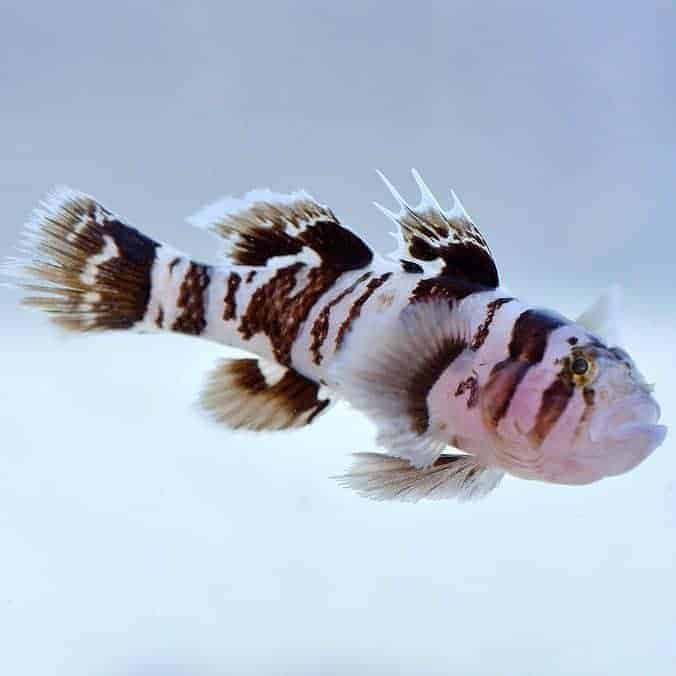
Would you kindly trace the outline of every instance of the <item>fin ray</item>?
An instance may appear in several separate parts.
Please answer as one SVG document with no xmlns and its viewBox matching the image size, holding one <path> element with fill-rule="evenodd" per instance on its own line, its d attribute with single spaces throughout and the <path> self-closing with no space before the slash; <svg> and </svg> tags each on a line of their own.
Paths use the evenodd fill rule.
<svg viewBox="0 0 676 676">
<path fill-rule="evenodd" d="M 358 236 L 339 222 L 332 210 L 316 201 L 305 190 L 287 194 L 279 194 L 266 190 L 255 190 L 247 193 L 242 199 L 226 198 L 204 208 L 188 220 L 192 225 L 210 230 L 226 241 L 226 255 L 236 264 L 251 266 L 265 266 L 278 267 L 295 262 L 321 263 L 336 268 L 348 270 L 358 269 L 369 265 L 374 255 L 369 246 Z"/>
<path fill-rule="evenodd" d="M 444 211 L 418 172 L 414 168 L 411 173 L 422 195 L 417 207 L 411 207 L 382 173 L 377 172 L 400 206 L 397 214 L 376 203 L 376 207 L 388 218 L 399 226 L 399 248 L 390 256 L 398 260 L 404 258 L 420 264 L 426 271 L 445 276 L 451 276 L 489 288 L 499 287 L 499 276 L 492 255 L 484 237 L 470 218 L 456 194 L 452 190 L 453 204 L 450 210 Z"/>
<path fill-rule="evenodd" d="M 430 389 L 445 369 L 468 352 L 471 336 L 470 323 L 461 311 L 451 312 L 447 303 L 435 299 L 411 305 L 395 319 L 373 318 L 367 327 L 356 325 L 346 339 L 346 345 L 332 365 L 330 374 L 333 381 L 339 384 L 341 393 L 351 404 L 366 414 L 378 427 L 377 442 L 392 455 L 408 460 L 420 468 L 432 464 L 447 445 L 445 440 L 452 431 L 446 430 L 443 434 L 430 422 L 427 400 Z M 349 349 L 351 343 L 362 347 L 356 350 Z M 377 342 L 372 341 L 372 335 L 380 336 Z"/>
<path fill-rule="evenodd" d="M 331 403 L 330 399 L 322 398 L 319 384 L 290 368 L 269 364 L 257 359 L 224 359 L 211 374 L 200 396 L 200 405 L 213 419 L 226 425 L 232 429 L 265 430 L 280 430 L 301 427 L 312 423 Z"/>
<path fill-rule="evenodd" d="M 353 455 L 354 461 L 349 471 L 344 475 L 337 478 L 341 485 L 351 488 L 364 497 L 377 500 L 393 500 L 409 502 L 416 502 L 423 499 L 437 500 L 454 498 L 461 501 L 476 500 L 484 497 L 499 484 L 504 474 L 502 471 L 480 465 L 473 456 L 460 454 L 443 454 L 430 466 L 423 468 L 417 468 L 405 460 L 380 453 L 359 453 Z"/>
<path fill-rule="evenodd" d="M 21 248 L 26 258 L 12 261 L 4 268 L 4 273 L 15 280 L 14 284 L 28 293 L 22 304 L 48 312 L 55 323 L 70 331 L 94 331 L 132 328 L 141 324 L 145 316 L 151 292 L 153 267 L 159 251 L 164 247 L 128 225 L 90 196 L 61 186 L 45 198 L 27 225 Z"/>
</svg>

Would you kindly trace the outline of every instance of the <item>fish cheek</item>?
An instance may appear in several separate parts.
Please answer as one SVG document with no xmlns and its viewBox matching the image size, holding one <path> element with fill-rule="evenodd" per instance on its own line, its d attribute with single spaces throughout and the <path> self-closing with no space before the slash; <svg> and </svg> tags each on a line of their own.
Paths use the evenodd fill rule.
<svg viewBox="0 0 676 676">
<path fill-rule="evenodd" d="M 574 444 L 575 440 L 578 436 L 578 431 L 587 407 L 580 389 L 576 388 L 566 406 L 550 429 L 548 434 L 543 442 L 543 447 L 547 447 L 551 449 L 556 449 L 562 453 L 570 454 Z"/>
<path fill-rule="evenodd" d="M 543 417 L 548 415 L 548 411 L 560 410 L 565 401 L 565 393 L 559 401 L 557 388 L 552 388 L 552 383 L 558 382 L 557 372 L 550 363 L 540 362 L 531 366 L 519 384 L 513 396 L 507 413 L 498 427 L 498 433 L 504 438 L 516 443 L 526 443 L 531 446 L 538 447 L 541 439 L 533 438 L 533 432 L 537 429 L 542 432 Z"/>
<path fill-rule="evenodd" d="M 569 378 L 559 377 L 541 394 L 540 406 L 535 419 L 535 423 L 529 435 L 533 445 L 540 446 L 564 413 L 575 391 L 575 386 Z"/>
<path fill-rule="evenodd" d="M 488 430 L 495 434 L 501 422 L 506 415 L 510 405 L 519 385 L 530 368 L 530 364 L 519 360 L 507 359 L 495 365 L 486 384 L 482 389 L 480 399 L 484 423 Z"/>
</svg>

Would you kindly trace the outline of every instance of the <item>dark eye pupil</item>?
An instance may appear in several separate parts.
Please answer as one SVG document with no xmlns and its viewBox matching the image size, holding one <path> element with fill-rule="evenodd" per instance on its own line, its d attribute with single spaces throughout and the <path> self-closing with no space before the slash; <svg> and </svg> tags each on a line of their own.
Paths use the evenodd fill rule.
<svg viewBox="0 0 676 676">
<path fill-rule="evenodd" d="M 587 360 L 581 357 L 577 357 L 573 362 L 571 367 L 574 374 L 578 375 L 582 375 L 586 373 L 589 368 L 589 364 Z"/>
</svg>

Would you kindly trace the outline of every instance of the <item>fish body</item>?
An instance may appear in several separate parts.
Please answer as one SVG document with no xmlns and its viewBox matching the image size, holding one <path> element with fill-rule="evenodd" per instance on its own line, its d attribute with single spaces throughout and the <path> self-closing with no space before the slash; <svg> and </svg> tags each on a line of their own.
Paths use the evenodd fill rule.
<svg viewBox="0 0 676 676">
<path fill-rule="evenodd" d="M 405 499 L 482 496 L 497 486 L 505 472 L 524 479 L 579 485 L 630 470 L 662 443 L 667 429 L 657 424 L 660 409 L 630 356 L 604 336 L 613 316 L 607 298 L 575 321 L 516 299 L 500 286 L 497 268 L 486 241 L 454 194 L 452 209 L 444 211 L 416 172 L 421 202 L 411 208 L 384 178 L 400 206 L 397 213 L 378 207 L 397 225 L 398 251 L 383 257 L 306 192 L 282 195 L 260 190 L 213 204 L 191 219 L 193 224 L 213 231 L 227 245 L 220 264 L 207 265 L 143 235 L 89 196 L 68 190 L 58 190 L 36 211 L 23 246 L 28 257 L 13 266 L 20 285 L 29 292 L 24 303 L 47 310 L 61 326 L 77 331 L 120 330 L 178 332 L 249 351 L 251 358 L 223 360 L 211 374 L 201 395 L 201 405 L 213 418 L 233 429 L 280 430 L 310 424 L 340 398 L 374 421 L 383 453 L 358 454 L 343 482 L 369 497 Z"/>
</svg>

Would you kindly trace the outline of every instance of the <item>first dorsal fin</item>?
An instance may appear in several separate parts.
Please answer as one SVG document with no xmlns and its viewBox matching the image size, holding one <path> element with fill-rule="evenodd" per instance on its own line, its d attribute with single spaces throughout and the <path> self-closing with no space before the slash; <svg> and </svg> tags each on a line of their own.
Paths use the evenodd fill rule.
<svg viewBox="0 0 676 676">
<path fill-rule="evenodd" d="M 416 263 L 422 267 L 424 272 L 431 272 L 444 276 L 450 276 L 490 288 L 499 287 L 499 279 L 496 265 L 486 241 L 467 213 L 457 197 L 452 191 L 453 207 L 445 212 L 416 170 L 411 170 L 421 193 L 421 199 L 417 206 L 411 207 L 382 173 L 378 173 L 399 205 L 399 211 L 395 213 L 375 202 L 376 207 L 398 226 L 400 246 L 394 256 L 402 261 L 405 270 L 407 264 Z"/>
<path fill-rule="evenodd" d="M 373 258 L 373 253 L 367 244 L 350 230 L 344 227 L 328 207 L 320 204 L 304 191 L 287 194 L 279 194 L 266 190 L 255 190 L 246 194 L 242 199 L 226 198 L 206 207 L 188 220 L 192 225 L 208 229 L 225 239 L 228 246 L 226 253 L 234 263 L 242 265 L 279 267 L 294 262 L 304 262 L 315 265 L 323 265 L 346 270 L 358 269 L 367 266 Z"/>
<path fill-rule="evenodd" d="M 330 399 L 321 397 L 319 384 L 303 376 L 293 369 L 251 358 L 223 360 L 212 373 L 200 397 L 200 404 L 217 421 L 225 424 L 232 429 L 267 430 L 281 430 L 308 425 L 330 405 Z"/>
</svg>

